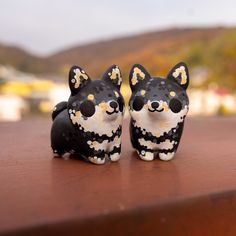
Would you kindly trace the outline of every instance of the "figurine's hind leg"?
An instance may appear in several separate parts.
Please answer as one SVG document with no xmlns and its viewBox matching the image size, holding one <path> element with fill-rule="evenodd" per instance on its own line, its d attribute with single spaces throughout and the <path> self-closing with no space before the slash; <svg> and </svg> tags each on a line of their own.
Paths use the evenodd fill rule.
<svg viewBox="0 0 236 236">
<path fill-rule="evenodd" d="M 98 164 L 104 164 L 105 162 L 105 152 L 104 150 L 100 150 L 100 151 L 96 153 L 97 154 L 93 156 L 89 156 L 88 159 L 91 163 Z"/>
<path fill-rule="evenodd" d="M 137 150 L 139 156 L 142 160 L 147 161 L 151 161 L 153 160 L 155 155 L 154 156 L 154 151 L 149 149 L 148 150 L 142 149 L 143 150 L 138 151 L 140 150 Z"/>
<path fill-rule="evenodd" d="M 174 158 L 175 152 L 176 151 L 171 150 L 173 151 L 159 150 L 159 158 L 164 161 L 168 161 Z"/>
<path fill-rule="evenodd" d="M 92 163 L 100 165 L 98 164 L 104 164 L 105 162 L 105 156 L 103 157 L 99 156 L 101 157 L 95 156 L 91 157 L 88 157 L 88 160 Z"/>
<path fill-rule="evenodd" d="M 121 149 L 121 145 L 118 147 L 115 146 L 111 152 L 109 152 L 108 157 L 109 155 L 109 159 L 113 162 L 115 162 L 119 160 L 120 158 Z"/>
<path fill-rule="evenodd" d="M 177 150 L 178 144 L 173 140 L 171 141 L 170 139 L 166 139 L 166 140 L 160 143 L 159 146 L 158 155 L 159 153 L 159 158 L 164 161 L 168 161 L 172 159 L 173 159 L 174 156 Z"/>
<path fill-rule="evenodd" d="M 66 152 L 63 150 L 52 148 L 53 157 L 62 157 Z"/>
</svg>

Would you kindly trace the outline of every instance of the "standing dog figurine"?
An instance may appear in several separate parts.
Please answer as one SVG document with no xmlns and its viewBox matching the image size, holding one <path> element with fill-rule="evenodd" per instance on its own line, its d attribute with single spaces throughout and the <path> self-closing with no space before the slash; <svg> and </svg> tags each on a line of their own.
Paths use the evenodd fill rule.
<svg viewBox="0 0 236 236">
<path fill-rule="evenodd" d="M 62 156 L 66 153 L 78 154 L 93 163 L 97 164 L 101 164 L 105 163 L 105 157 L 107 154 L 111 161 L 119 161 L 121 150 L 121 140 L 122 124 L 124 105 L 124 100 L 120 92 L 120 88 L 122 81 L 121 73 L 119 67 L 115 65 L 108 69 L 101 80 L 91 80 L 84 70 L 77 66 L 73 66 L 70 70 L 69 75 L 69 85 L 71 92 L 68 102 L 62 102 L 56 105 L 52 114 L 53 124 L 51 130 L 51 146 L 55 156 Z"/>
<path fill-rule="evenodd" d="M 136 64 L 131 70 L 129 80 L 132 93 L 129 103 L 129 108 L 131 116 L 130 129 L 131 141 L 133 146 L 137 151 L 141 159 L 147 161 L 152 161 L 157 153 L 161 160 L 171 160 L 176 152 L 181 138 L 184 124 L 184 120 L 189 108 L 189 100 L 186 92 L 189 82 L 189 74 L 188 69 L 185 63 L 181 62 L 174 67 L 169 73 L 166 79 L 157 77 L 151 77 L 149 73 L 145 70 L 143 66 Z"/>
</svg>

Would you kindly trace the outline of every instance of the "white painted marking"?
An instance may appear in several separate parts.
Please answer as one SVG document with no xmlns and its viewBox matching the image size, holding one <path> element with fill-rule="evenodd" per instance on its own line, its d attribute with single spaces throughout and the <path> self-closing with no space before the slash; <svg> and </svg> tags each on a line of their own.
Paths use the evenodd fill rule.
<svg viewBox="0 0 236 236">
<path fill-rule="evenodd" d="M 175 152 L 171 152 L 166 154 L 164 153 L 159 153 L 159 158 L 164 161 L 168 161 L 172 159 L 173 159 Z"/>
<path fill-rule="evenodd" d="M 162 136 L 165 132 L 169 132 L 172 128 L 176 127 L 178 123 L 183 122 L 180 118 L 184 116 L 187 114 L 188 110 L 188 106 L 186 105 L 179 113 L 175 113 L 168 109 L 161 112 L 152 112 L 148 111 L 148 106 L 144 106 L 140 111 L 130 110 L 130 114 L 131 116 L 134 120 L 134 126 L 146 130 L 146 132 L 151 132 L 153 136 L 158 137 Z"/>
<path fill-rule="evenodd" d="M 115 162 L 119 160 L 120 158 L 120 154 L 119 153 L 115 153 L 111 155 L 109 156 L 111 157 L 109 157 L 112 162 Z"/>
<path fill-rule="evenodd" d="M 104 164 L 105 162 L 105 158 L 102 159 L 95 156 L 93 159 L 93 157 L 89 157 L 88 160 L 93 163 L 96 164 L 101 165 L 99 164 Z"/>
<path fill-rule="evenodd" d="M 148 140 L 143 139 L 145 138 L 142 138 L 138 139 L 139 144 L 143 146 L 145 146 L 149 149 L 156 151 L 160 149 L 165 150 L 172 149 L 174 146 L 175 141 L 171 141 L 168 139 L 167 139 L 163 142 L 162 142 L 159 144 L 153 142 Z"/>
<path fill-rule="evenodd" d="M 70 114 L 70 118 L 74 124 L 78 123 L 77 124 L 82 126 L 83 127 L 85 131 L 94 132 L 100 135 L 106 134 L 107 136 L 111 137 L 116 130 L 120 126 L 118 125 L 122 125 L 123 116 L 121 112 L 115 113 L 111 115 L 107 114 L 106 111 L 97 105 L 95 107 L 95 113 L 92 117 L 88 117 L 87 120 L 82 117 L 84 116 L 77 116 L 74 114 Z M 73 112 L 71 111 L 69 110 L 69 113 Z"/>
<path fill-rule="evenodd" d="M 152 161 L 154 158 L 154 153 L 149 152 L 145 152 L 143 149 L 141 152 L 142 155 L 139 155 L 140 158 L 145 161 Z"/>
</svg>

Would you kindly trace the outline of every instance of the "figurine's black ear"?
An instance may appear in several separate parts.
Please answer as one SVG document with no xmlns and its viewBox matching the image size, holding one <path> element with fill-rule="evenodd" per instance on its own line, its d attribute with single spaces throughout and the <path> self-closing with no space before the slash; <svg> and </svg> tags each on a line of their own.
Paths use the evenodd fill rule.
<svg viewBox="0 0 236 236">
<path fill-rule="evenodd" d="M 86 85 L 90 80 L 89 76 L 86 73 L 83 69 L 77 66 L 72 66 L 69 72 L 69 85 L 71 92 L 72 95 L 75 95 L 79 90 L 80 89 Z"/>
<path fill-rule="evenodd" d="M 187 66 L 184 62 L 180 62 L 172 68 L 167 77 L 167 79 L 173 80 L 174 81 L 180 85 L 180 86 L 186 90 L 189 84 L 189 72 Z"/>
<path fill-rule="evenodd" d="M 147 71 L 143 66 L 139 64 L 134 64 L 130 72 L 129 79 L 130 86 L 132 91 L 134 91 L 141 82 L 145 81 L 150 79 L 151 77 L 149 73 Z"/>
<path fill-rule="evenodd" d="M 109 69 L 108 68 L 106 72 L 105 72 L 103 76 L 103 80 L 107 81 L 114 84 L 118 89 L 120 89 L 122 82 L 122 77 L 121 72 L 118 66 L 116 65 L 112 65 Z"/>
</svg>

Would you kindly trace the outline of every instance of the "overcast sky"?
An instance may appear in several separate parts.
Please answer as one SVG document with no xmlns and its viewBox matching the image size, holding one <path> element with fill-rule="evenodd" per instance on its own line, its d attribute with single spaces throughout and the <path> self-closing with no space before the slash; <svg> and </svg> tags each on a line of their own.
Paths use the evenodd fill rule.
<svg viewBox="0 0 236 236">
<path fill-rule="evenodd" d="M 131 0 L 85 0 L 87 1 L 78 0 L 0 0 L 0 42 L 21 46 L 34 54 L 46 55 L 71 46 L 108 38 L 113 38 L 119 36 L 129 35 L 145 31 L 155 30 L 177 26 L 209 26 L 224 25 L 229 26 L 236 25 L 236 0 L 215 1 L 211 0 L 200 0 L 196 1 L 192 0 Z"/>
</svg>

